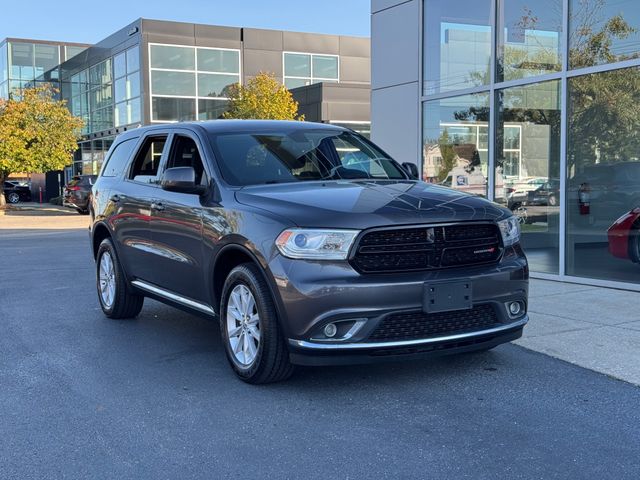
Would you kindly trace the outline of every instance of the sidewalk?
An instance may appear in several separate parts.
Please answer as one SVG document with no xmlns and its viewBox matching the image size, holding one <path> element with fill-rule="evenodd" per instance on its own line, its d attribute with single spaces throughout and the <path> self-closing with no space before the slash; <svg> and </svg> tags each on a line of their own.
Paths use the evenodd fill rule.
<svg viewBox="0 0 640 480">
<path fill-rule="evenodd" d="M 7 210 L 0 210 L 0 230 L 49 230 L 70 229 L 87 228 L 89 224 L 89 215 L 81 215 L 72 209 L 47 203 L 40 204 L 33 202 L 11 204 Z"/>
<path fill-rule="evenodd" d="M 532 279 L 531 283 L 529 303 L 530 322 L 525 328 L 524 336 L 515 343 L 522 346 L 640 386 L 640 293 L 636 292 L 542 280 Z M 640 267 L 637 274 L 640 280 Z"/>
</svg>

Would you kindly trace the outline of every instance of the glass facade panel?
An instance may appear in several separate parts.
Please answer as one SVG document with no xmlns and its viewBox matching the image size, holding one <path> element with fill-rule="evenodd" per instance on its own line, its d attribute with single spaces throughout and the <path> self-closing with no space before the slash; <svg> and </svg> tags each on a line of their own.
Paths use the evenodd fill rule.
<svg viewBox="0 0 640 480">
<path fill-rule="evenodd" d="M 197 51 L 197 69 L 200 71 L 227 73 L 240 73 L 240 56 L 238 51 L 234 50 L 222 50 L 198 48 Z"/>
<path fill-rule="evenodd" d="M 424 83 L 422 91 L 426 94 L 484 85 L 490 83 L 490 67 L 492 24 L 491 18 L 492 0 L 457 0 L 454 7 L 450 0 L 424 0 L 423 56 L 424 54 L 423 71 Z"/>
<path fill-rule="evenodd" d="M 497 112 L 496 127 L 495 200 L 507 206 L 521 218 L 522 243 L 528 255 L 531 267 L 534 271 L 559 274 L 560 159 L 560 80 L 530 85 L 513 87 L 500 91 L 497 96 L 500 107 Z"/>
<path fill-rule="evenodd" d="M 113 57 L 113 62 L 114 78 L 117 79 L 125 76 L 127 71 L 126 66 L 126 56 L 125 51 Z"/>
<path fill-rule="evenodd" d="M 42 75 L 52 69 L 57 68 L 60 63 L 59 46 L 56 45 L 34 44 L 34 55 L 35 77 Z"/>
<path fill-rule="evenodd" d="M 111 63 L 111 59 L 106 60 L 89 68 L 89 82 L 91 87 L 101 86 L 107 83 L 111 82 L 112 78 Z"/>
<path fill-rule="evenodd" d="M 511 0 L 498 2 L 499 8 L 498 17 L 501 21 L 501 28 L 497 28 L 498 36 L 498 52 L 497 71 L 498 81 L 504 80 L 508 81 L 560 71 L 562 64 L 562 0 L 538 0 L 534 3 L 527 0 Z"/>
<path fill-rule="evenodd" d="M 317 79 L 319 78 L 326 79 L 338 79 L 338 58 L 333 56 L 327 56 L 313 55 L 313 77 Z"/>
<path fill-rule="evenodd" d="M 284 76 L 301 77 L 311 77 L 311 55 L 302 54 L 284 53 Z"/>
<path fill-rule="evenodd" d="M 284 84 L 288 89 L 291 89 L 311 84 L 311 79 L 286 78 Z"/>
<path fill-rule="evenodd" d="M 196 119 L 196 100 L 187 98 L 153 97 L 152 100 L 152 120 L 157 121 L 188 121 Z"/>
<path fill-rule="evenodd" d="M 34 45 L 29 43 L 25 43 L 9 42 L 9 62 L 10 66 L 9 75 L 11 79 L 20 80 L 31 80 L 35 78 L 34 61 Z"/>
<path fill-rule="evenodd" d="M 571 68 L 578 68 L 609 63 L 638 57 L 640 53 L 640 6 L 637 0 L 570 0 L 569 29 L 569 63 Z"/>
<path fill-rule="evenodd" d="M 196 80 L 195 73 L 188 72 L 164 71 L 152 70 L 151 75 L 151 88 L 152 94 L 157 95 L 196 96 Z"/>
<path fill-rule="evenodd" d="M 137 45 L 128 49 L 126 52 L 126 56 L 127 72 L 130 73 L 140 70 L 140 61 L 139 48 Z"/>
<path fill-rule="evenodd" d="M 8 80 L 8 54 L 7 56 L 8 49 L 7 45 L 8 44 L 4 43 L 0 45 L 0 83 L 4 82 Z"/>
<path fill-rule="evenodd" d="M 86 47 L 76 46 L 65 46 L 66 60 L 67 60 L 81 53 L 86 50 Z"/>
<path fill-rule="evenodd" d="M 639 260 L 640 222 L 632 212 L 640 206 L 640 138 L 636 133 L 640 128 L 640 68 L 630 68 L 582 76 L 569 79 L 568 101 L 567 176 L 567 237 L 566 242 L 567 274 L 578 276 L 639 283 L 638 266 L 632 263 L 632 259 Z"/>
<path fill-rule="evenodd" d="M 228 89 L 233 85 L 239 82 L 239 75 L 228 75 L 212 74 L 198 73 L 198 97 L 226 97 L 228 93 Z"/>
<path fill-rule="evenodd" d="M 198 120 L 212 120 L 221 118 L 223 113 L 227 110 L 228 106 L 228 100 L 210 99 L 199 99 L 198 102 Z"/>
<path fill-rule="evenodd" d="M 171 46 L 155 45 L 150 45 L 151 56 L 150 60 L 151 68 L 155 68 L 179 70 L 195 70 L 195 49 L 191 47 Z"/>
<path fill-rule="evenodd" d="M 481 93 L 425 102 L 423 106 L 423 179 L 428 182 L 437 183 L 472 194 L 487 196 L 488 149 L 484 145 L 482 139 L 488 130 L 489 120 L 489 93 Z"/>
</svg>

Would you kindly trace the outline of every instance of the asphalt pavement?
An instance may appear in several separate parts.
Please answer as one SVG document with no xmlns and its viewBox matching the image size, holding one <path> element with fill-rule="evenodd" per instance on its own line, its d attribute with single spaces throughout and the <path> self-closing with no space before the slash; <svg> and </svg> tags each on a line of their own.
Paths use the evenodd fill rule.
<svg viewBox="0 0 640 480">
<path fill-rule="evenodd" d="M 362 366 L 300 369 L 287 383 L 251 387 L 236 379 L 226 364 L 216 323 L 147 300 L 141 316 L 135 321 L 113 321 L 102 316 L 95 293 L 93 261 L 85 228 L 68 230 L 0 230 L 0 479 L 93 478 L 177 479 L 198 478 L 337 478 L 523 478 L 640 479 L 640 388 L 515 345 L 504 345 L 490 352 L 418 362 Z"/>
</svg>

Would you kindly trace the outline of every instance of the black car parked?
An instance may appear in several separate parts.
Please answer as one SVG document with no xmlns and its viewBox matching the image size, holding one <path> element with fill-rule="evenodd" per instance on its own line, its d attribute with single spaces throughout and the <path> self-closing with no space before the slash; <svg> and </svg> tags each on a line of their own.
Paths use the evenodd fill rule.
<svg viewBox="0 0 640 480">
<path fill-rule="evenodd" d="M 5 181 L 3 186 L 5 199 L 8 203 L 14 204 L 20 202 L 30 202 L 32 198 L 30 187 L 25 185 L 20 185 L 11 181 Z"/>
<path fill-rule="evenodd" d="M 84 214 L 89 213 L 89 206 L 91 194 L 91 190 L 97 178 L 97 175 L 77 175 L 79 176 L 74 176 L 64 188 L 63 195 L 63 206 L 76 209 L 79 213 Z"/>
<path fill-rule="evenodd" d="M 131 318 L 140 314 L 145 296 L 218 320 L 228 361 L 239 377 L 253 384 L 287 379 L 295 364 L 319 365 L 367 362 L 488 349 L 520 337 L 527 319 L 528 264 L 519 242 L 519 223 L 509 210 L 475 196 L 411 179 L 402 167 L 368 140 L 345 128 L 304 122 L 247 121 L 232 120 L 144 127 L 127 132 L 116 138 L 93 190 L 91 238 L 97 269 L 97 293 L 103 312 L 110 318 Z"/>
</svg>

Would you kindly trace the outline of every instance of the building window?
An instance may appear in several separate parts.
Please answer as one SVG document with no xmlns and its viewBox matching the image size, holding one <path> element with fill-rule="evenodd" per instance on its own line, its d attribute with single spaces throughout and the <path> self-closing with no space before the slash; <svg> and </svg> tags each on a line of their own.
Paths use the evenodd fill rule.
<svg viewBox="0 0 640 480">
<path fill-rule="evenodd" d="M 285 86 L 290 89 L 321 82 L 339 82 L 339 56 L 335 55 L 313 54 L 284 52 L 283 57 L 284 82 Z"/>
<path fill-rule="evenodd" d="M 232 86 L 241 82 L 240 59 L 240 51 L 233 49 L 163 45 L 150 44 L 150 84 L 152 100 L 151 105 L 151 121 L 164 122 L 179 121 L 200 119 L 205 120 L 219 118 L 226 109 L 229 90 Z"/>
<path fill-rule="evenodd" d="M 637 0 L 569 0 L 569 60 L 570 68 L 579 68 L 609 63 L 636 58 L 640 56 L 640 11 Z"/>
<path fill-rule="evenodd" d="M 528 254 L 531 267 L 534 271 L 559 274 L 560 157 L 560 80 L 546 82 L 508 88 L 498 92 L 499 107 L 497 111 L 496 126 L 495 200 L 506 206 L 521 218 L 522 242 Z"/>
<path fill-rule="evenodd" d="M 453 8 L 451 0 L 424 0 L 423 60 L 423 73 L 424 81 L 423 90 L 425 95 L 442 92 L 486 85 L 490 82 L 491 37 L 493 32 L 491 15 L 492 7 L 492 0 L 457 0 Z"/>
<path fill-rule="evenodd" d="M 560 71 L 562 64 L 562 0 L 538 0 L 534 3 L 527 0 L 498 1 L 498 17 L 501 21 L 502 25 L 497 28 L 498 38 L 497 81 L 508 81 Z"/>
<path fill-rule="evenodd" d="M 439 183 L 461 191 L 476 195 L 487 196 L 489 105 L 489 96 L 487 92 L 444 99 L 428 101 L 423 104 L 423 180 L 435 183 Z"/>
<path fill-rule="evenodd" d="M 116 128 L 117 127 L 141 122 L 140 82 L 139 61 L 139 47 L 135 46 L 115 56 L 113 61 L 114 75 L 114 97 L 115 103 L 114 120 Z"/>
</svg>

